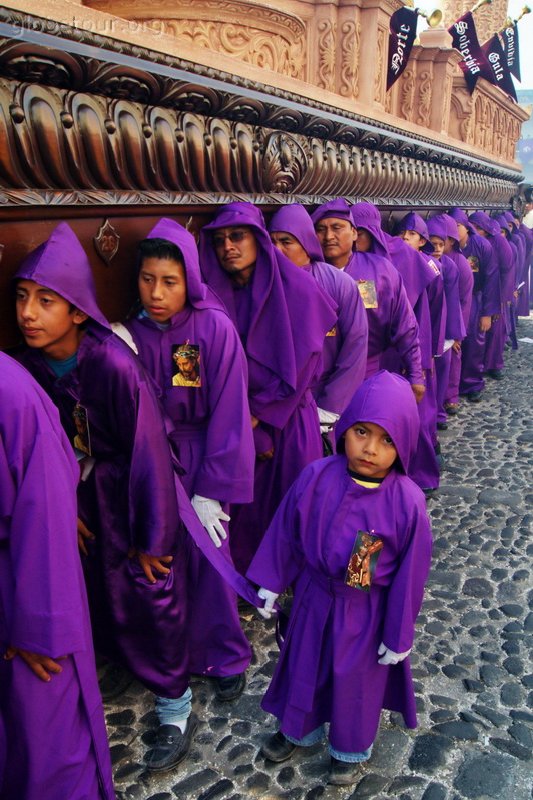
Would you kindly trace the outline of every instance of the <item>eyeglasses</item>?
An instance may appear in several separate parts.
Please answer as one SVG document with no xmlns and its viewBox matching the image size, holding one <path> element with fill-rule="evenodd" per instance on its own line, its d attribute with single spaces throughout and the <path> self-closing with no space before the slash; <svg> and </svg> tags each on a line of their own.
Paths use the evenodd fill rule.
<svg viewBox="0 0 533 800">
<path fill-rule="evenodd" d="M 213 234 L 213 243 L 215 247 L 219 247 L 224 245 L 226 238 L 233 244 L 238 243 L 244 240 L 250 233 L 249 231 L 241 230 L 234 230 L 227 234 L 217 233 Z"/>
</svg>

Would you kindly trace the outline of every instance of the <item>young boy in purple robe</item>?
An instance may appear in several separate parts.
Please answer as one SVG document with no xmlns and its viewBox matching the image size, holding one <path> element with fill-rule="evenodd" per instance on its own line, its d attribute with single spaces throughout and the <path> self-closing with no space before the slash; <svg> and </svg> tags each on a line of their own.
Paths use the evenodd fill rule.
<svg viewBox="0 0 533 800">
<path fill-rule="evenodd" d="M 472 402 L 479 402 L 485 385 L 483 377 L 486 333 L 490 330 L 493 315 L 498 313 L 499 305 L 499 278 L 497 261 L 494 259 L 491 246 L 487 240 L 477 234 L 466 213 L 461 208 L 452 208 L 449 213 L 456 222 L 458 227 L 460 251 L 470 263 L 474 277 L 474 282 L 467 334 L 462 345 L 461 375 L 459 392 Z"/>
<path fill-rule="evenodd" d="M 459 293 L 459 270 L 455 262 L 444 253 L 448 228 L 446 214 L 435 216 L 428 220 L 427 225 L 428 234 L 433 248 L 433 257 L 439 263 L 443 278 L 444 291 L 446 302 L 445 340 L 442 356 L 435 359 L 437 414 L 437 428 L 442 430 L 447 428 L 447 413 L 444 406 L 450 371 L 452 348 L 459 349 L 466 334 L 466 329 L 463 321 Z"/>
<path fill-rule="evenodd" d="M 293 263 L 312 275 L 325 292 L 330 296 L 337 308 L 337 320 L 335 326 L 327 333 L 324 343 L 322 373 L 313 391 L 323 432 L 330 430 L 363 380 L 366 369 L 368 330 L 367 315 L 360 293 L 347 275 L 324 262 L 321 248 L 310 217 L 303 205 L 296 204 L 284 206 L 274 214 L 269 224 L 270 235 L 275 246 Z"/>
<path fill-rule="evenodd" d="M 77 544 L 76 486 L 80 472 L 70 445 L 62 429 L 55 406 L 26 370 L 6 355 L 0 354 L 0 646 L 0 729 L 5 730 L 4 753 L 0 753 L 0 797 L 9 800 L 114 800 L 110 758 L 102 705 L 98 689 L 87 603 Z"/>
<path fill-rule="evenodd" d="M 311 389 L 322 372 L 322 354 L 325 338 L 336 322 L 335 305 L 311 276 L 288 260 L 272 244 L 260 211 L 250 203 L 235 202 L 221 208 L 213 221 L 203 228 L 200 235 L 200 266 L 206 282 L 222 300 L 237 329 L 245 350 L 248 367 L 248 393 L 256 453 L 253 502 L 248 504 L 233 504 L 231 508 L 230 545 L 235 564 L 241 572 L 245 571 L 276 509 L 289 487 L 307 464 L 323 453 L 317 408 Z"/>
<path fill-rule="evenodd" d="M 160 722 L 155 747 L 146 754 L 147 768 L 156 771 L 170 768 L 185 758 L 198 722 L 191 710 L 186 638 L 186 578 L 183 554 L 184 531 L 180 518 L 170 446 L 152 381 L 128 346 L 115 335 L 97 305 L 89 261 L 79 241 L 67 223 L 59 223 L 47 241 L 29 253 L 15 275 L 17 320 L 27 346 L 18 356 L 59 408 L 62 425 L 74 447 L 81 468 L 78 489 L 79 530 L 96 650 L 127 669 L 156 695 L 156 708 Z"/>
<path fill-rule="evenodd" d="M 420 608 L 431 558 L 431 534 L 423 493 L 407 476 L 410 458 L 416 446 L 419 422 L 416 402 L 409 383 L 402 377 L 381 370 L 363 383 L 336 425 L 337 455 L 314 462 L 304 470 L 283 501 L 246 575 L 261 586 L 259 594 L 266 597 L 262 616 L 269 617 L 276 599 L 290 584 L 294 588 L 294 600 L 286 634 L 272 681 L 262 702 L 263 708 L 279 719 L 279 731 L 263 744 L 262 753 L 270 761 L 283 762 L 299 747 L 311 746 L 322 740 L 329 722 L 330 783 L 347 786 L 357 779 L 359 762 L 369 759 L 383 707 L 403 713 L 407 727 L 416 727 L 415 700 L 408 657 L 413 644 L 415 621 Z"/>
<path fill-rule="evenodd" d="M 356 250 L 358 231 L 353 221 L 349 204 L 342 198 L 338 198 L 319 207 L 312 215 L 315 230 L 327 261 L 338 269 L 343 271 L 354 280 L 360 292 L 367 312 L 368 324 L 368 351 L 366 373 L 366 378 L 379 369 L 380 356 L 391 346 L 395 349 L 405 365 L 406 376 L 412 386 L 416 397 L 420 399 L 424 392 L 417 322 L 407 297 L 401 278 L 380 247 L 381 243 L 368 228 L 364 228 L 368 236 L 377 240 L 373 250 Z"/>
<path fill-rule="evenodd" d="M 494 216 L 495 228 L 495 236 L 498 227 L 498 233 L 503 236 L 511 251 L 513 261 L 510 269 L 505 271 L 505 278 L 501 285 L 502 312 L 504 325 L 504 345 L 510 343 L 513 349 L 517 349 L 516 330 L 513 317 L 516 287 L 518 283 L 517 275 L 524 256 L 524 250 L 523 243 L 520 237 L 513 235 L 514 223 L 509 223 L 506 213 Z M 494 368 L 489 359 L 485 365 L 486 370 Z"/>
<path fill-rule="evenodd" d="M 514 261 L 511 249 L 505 238 L 501 235 L 500 226 L 483 211 L 477 211 L 469 216 L 469 221 L 479 235 L 486 239 L 491 245 L 493 257 L 497 264 L 498 282 L 498 308 L 497 313 L 493 314 L 491 327 L 486 334 L 484 358 L 483 364 L 485 373 L 494 379 L 501 380 L 503 376 L 504 361 L 503 352 L 506 339 L 505 313 L 507 297 L 511 295 L 514 281 L 513 269 Z M 509 283 L 512 287 L 509 291 Z"/>
<path fill-rule="evenodd" d="M 171 219 L 161 219 L 139 246 L 140 256 L 138 287 L 142 308 L 135 318 L 126 322 L 142 362 L 159 387 L 165 412 L 171 424 L 171 436 L 178 444 L 180 462 L 185 470 L 182 481 L 195 509 L 214 543 L 231 563 L 227 531 L 229 503 L 249 503 L 253 496 L 253 475 L 255 455 L 247 394 L 247 367 L 245 355 L 236 330 L 219 300 L 201 280 L 195 237 Z M 188 563 L 188 643 L 190 672 L 213 677 L 218 700 L 233 700 L 242 693 L 245 683 L 244 672 L 250 663 L 251 649 L 240 625 L 235 592 L 196 547 L 191 547 Z M 177 382 L 181 362 L 188 373 L 193 364 L 193 377 Z"/>
<path fill-rule="evenodd" d="M 447 213 L 445 219 L 447 233 L 443 252 L 455 263 L 458 270 L 458 290 L 464 329 L 467 331 L 471 304 L 474 279 L 470 264 L 460 251 L 459 242 L 459 234 L 456 221 Z M 459 389 L 462 354 L 462 343 L 458 347 L 455 342 L 451 352 L 451 360 L 449 376 L 444 405 L 447 415 L 456 415 L 459 407 Z"/>
</svg>

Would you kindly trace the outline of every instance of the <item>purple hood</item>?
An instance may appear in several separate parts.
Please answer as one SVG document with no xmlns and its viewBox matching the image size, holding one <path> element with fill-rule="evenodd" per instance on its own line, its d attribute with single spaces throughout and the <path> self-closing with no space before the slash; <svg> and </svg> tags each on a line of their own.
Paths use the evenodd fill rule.
<svg viewBox="0 0 533 800">
<path fill-rule="evenodd" d="M 25 257 L 15 275 L 13 280 L 24 279 L 33 281 L 54 291 L 109 332 L 111 326 L 97 305 L 95 285 L 87 256 L 78 238 L 67 223 L 61 222 L 54 230 L 48 239 L 32 251 Z"/>
<path fill-rule="evenodd" d="M 465 211 L 457 207 L 455 207 L 448 212 L 449 216 L 453 218 L 456 222 L 465 226 L 470 234 L 475 234 L 476 232 L 469 220 L 468 216 Z"/>
<path fill-rule="evenodd" d="M 427 223 L 427 229 L 430 236 L 435 236 L 439 237 L 445 241 L 450 234 L 448 232 L 448 221 L 450 218 L 444 214 L 440 214 L 429 219 Z"/>
<path fill-rule="evenodd" d="M 411 230 L 416 232 L 427 241 L 421 249 L 421 251 L 428 254 L 432 254 L 434 249 L 429 239 L 429 235 L 427 225 L 421 216 L 413 212 L 408 212 L 398 223 L 395 228 L 396 235 L 406 230 Z"/>
<path fill-rule="evenodd" d="M 416 450 L 419 431 L 419 415 L 415 399 L 410 384 L 401 376 L 381 370 L 368 379 L 359 387 L 350 403 L 340 418 L 335 428 L 336 448 L 338 453 L 345 453 L 343 434 L 357 422 L 371 422 L 384 428 L 393 440 L 403 470 L 407 475 L 410 459 Z"/>
<path fill-rule="evenodd" d="M 311 214 L 311 218 L 314 225 L 324 218 L 330 217 L 346 220 L 350 222 L 353 225 L 352 217 L 350 211 L 350 206 L 344 198 L 339 197 L 320 206 Z"/>
<path fill-rule="evenodd" d="M 373 238 L 371 252 L 381 255 L 388 259 L 390 257 L 385 235 L 381 227 L 381 216 L 378 209 L 370 203 L 365 202 L 361 202 L 351 206 L 350 210 L 353 224 L 357 228 L 363 228 L 370 233 Z"/>
<path fill-rule="evenodd" d="M 187 300 L 190 305 L 196 308 L 214 307 L 222 308 L 221 304 L 205 283 L 202 282 L 200 270 L 197 246 L 193 235 L 177 222 L 168 218 L 161 218 L 145 237 L 149 239 L 160 238 L 174 244 L 180 251 L 182 255 L 186 274 L 187 292 Z"/>
<path fill-rule="evenodd" d="M 309 214 L 303 205 L 299 204 L 285 205 L 275 213 L 270 222 L 269 229 L 270 233 L 279 232 L 284 232 L 289 233 L 296 238 L 309 256 L 310 261 L 318 261 L 322 262 L 324 258 L 318 237 L 315 232 L 313 223 Z"/>
<path fill-rule="evenodd" d="M 495 228 L 494 227 L 494 222 L 489 216 L 489 215 L 482 211 L 476 211 L 471 214 L 469 218 L 470 224 L 480 227 L 484 231 L 490 235 L 494 235 Z M 497 232 L 499 234 L 499 228 Z"/>
</svg>

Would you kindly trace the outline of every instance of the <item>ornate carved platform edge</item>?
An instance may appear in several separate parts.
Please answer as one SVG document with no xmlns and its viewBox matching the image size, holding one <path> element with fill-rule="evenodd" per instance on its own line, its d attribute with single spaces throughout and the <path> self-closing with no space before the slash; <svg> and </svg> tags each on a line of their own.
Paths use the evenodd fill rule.
<svg viewBox="0 0 533 800">
<path fill-rule="evenodd" d="M 399 128 L 327 105 L 278 88 L 78 28 L 0 7 L 0 76 L 21 81 L 36 81 L 41 84 L 73 91 L 84 91 L 116 100 L 125 100 L 184 112 L 189 111 L 230 121 L 237 121 L 386 153 L 507 179 L 516 183 L 522 178 L 517 171 L 497 166 L 493 161 L 477 158 L 460 148 L 445 146 L 431 138 L 412 133 L 408 135 Z"/>
<path fill-rule="evenodd" d="M 299 203 L 309 207 L 314 207 L 333 199 L 337 195 L 306 195 L 294 194 L 289 198 L 279 194 L 213 193 L 139 192 L 53 192 L 26 191 L 0 191 L 0 207 L 6 211 L 10 209 L 22 209 L 26 207 L 93 208 L 101 210 L 124 207 L 136 207 L 145 208 L 148 213 L 155 207 L 176 207 L 175 214 L 180 213 L 180 207 L 203 206 L 216 207 L 234 201 L 248 201 L 260 206 L 273 208 L 290 203 Z M 452 199 L 441 196 L 433 201 L 421 203 L 417 198 L 404 197 L 400 199 L 367 195 L 346 195 L 348 203 L 364 201 L 371 202 L 383 210 L 391 209 L 397 210 L 415 208 L 420 212 L 448 208 L 457 204 Z M 481 207 L 487 210 L 508 209 L 511 205 L 516 188 L 514 184 L 501 187 L 501 199 L 484 202 L 475 198 L 461 202 L 461 206 L 466 209 L 477 209 Z"/>
</svg>

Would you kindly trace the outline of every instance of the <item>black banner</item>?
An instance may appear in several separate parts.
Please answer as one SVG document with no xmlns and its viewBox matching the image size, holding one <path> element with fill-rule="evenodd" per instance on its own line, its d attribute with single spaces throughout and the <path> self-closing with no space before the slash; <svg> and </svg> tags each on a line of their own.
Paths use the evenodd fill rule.
<svg viewBox="0 0 533 800">
<path fill-rule="evenodd" d="M 494 34 L 490 40 L 482 46 L 482 48 L 492 69 L 492 73 L 491 83 L 500 88 L 516 101 L 517 97 L 512 77 L 507 65 L 505 53 L 498 34 Z"/>
<path fill-rule="evenodd" d="M 418 13 L 416 9 L 402 7 L 393 13 L 390 19 L 390 26 L 388 60 L 387 85 L 387 90 L 389 90 L 405 69 L 407 65 L 416 35 Z"/>
<path fill-rule="evenodd" d="M 513 25 L 505 29 L 503 33 L 504 49 L 507 66 L 510 72 L 521 82 L 519 52 L 519 46 L 518 27 L 516 21 Z"/>
<path fill-rule="evenodd" d="M 463 71 L 469 91 L 473 92 L 478 78 L 482 77 L 493 83 L 493 74 L 492 69 L 479 43 L 472 13 L 468 11 L 448 29 L 452 37 L 452 44 L 461 54 L 463 58 L 459 65 Z"/>
</svg>

